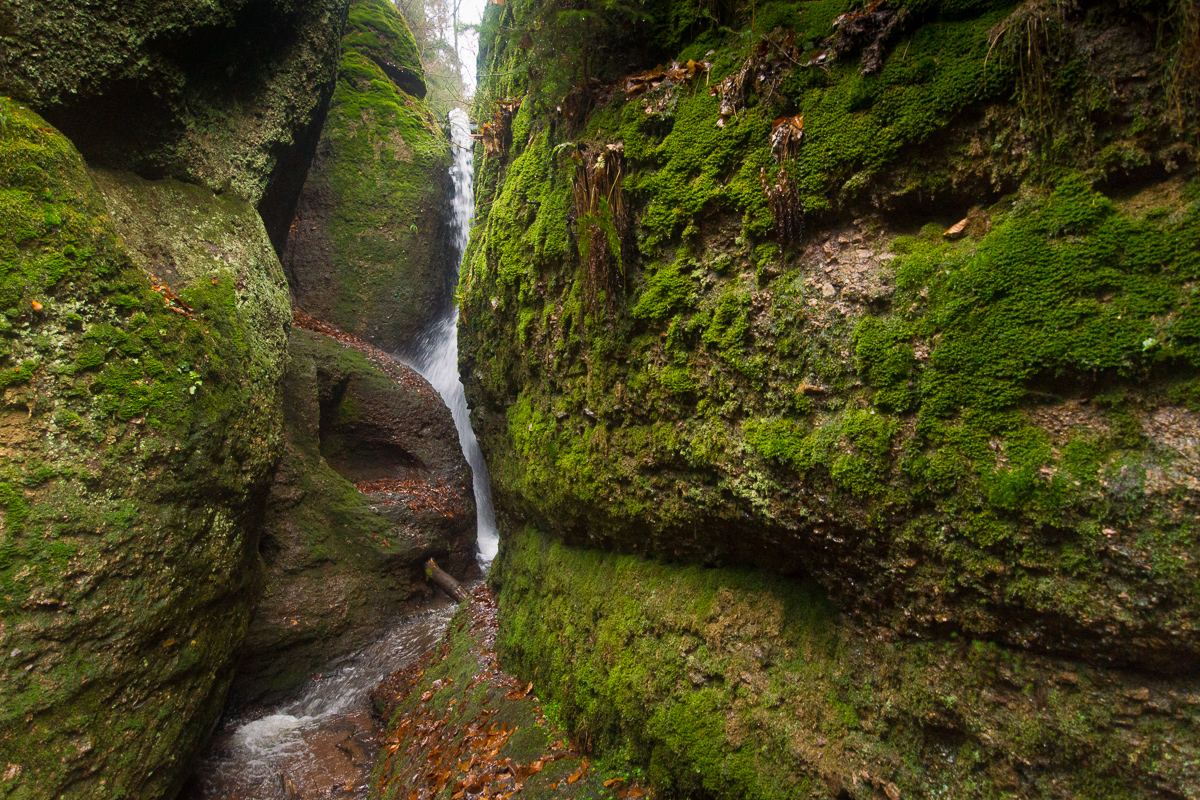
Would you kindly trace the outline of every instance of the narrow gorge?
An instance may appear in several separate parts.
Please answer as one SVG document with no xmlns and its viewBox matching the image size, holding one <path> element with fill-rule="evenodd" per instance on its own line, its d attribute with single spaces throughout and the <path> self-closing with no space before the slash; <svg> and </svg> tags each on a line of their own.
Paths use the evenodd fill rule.
<svg viewBox="0 0 1200 800">
<path fill-rule="evenodd" d="M 225 800 L 601 798 L 908 800 L 915 798 L 1200 798 L 1200 2 L 1191 0 L 490 0 L 473 23 L 468 6 L 433 0 L 184 0 L 120 4 L 0 0 L 0 798 Z M 434 587 L 434 563 L 466 586 L 462 602 Z"/>
</svg>

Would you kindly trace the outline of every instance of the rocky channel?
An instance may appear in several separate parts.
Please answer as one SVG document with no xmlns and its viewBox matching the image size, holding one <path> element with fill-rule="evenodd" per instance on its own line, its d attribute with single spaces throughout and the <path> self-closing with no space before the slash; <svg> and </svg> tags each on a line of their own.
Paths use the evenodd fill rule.
<svg viewBox="0 0 1200 800">
<path fill-rule="evenodd" d="M 473 97 L 449 99 L 445 68 L 456 11 L 407 0 L 189 0 L 122 4 L 13 0 L 0 5 L 0 798 L 478 799 L 515 797 L 892 800 L 916 798 L 1192 798 L 1200 793 L 1200 9 L 1195 0 L 643 0 L 509 0 L 485 4 Z M 429 559 L 467 585 L 471 597 L 456 605 L 425 579 Z"/>
</svg>

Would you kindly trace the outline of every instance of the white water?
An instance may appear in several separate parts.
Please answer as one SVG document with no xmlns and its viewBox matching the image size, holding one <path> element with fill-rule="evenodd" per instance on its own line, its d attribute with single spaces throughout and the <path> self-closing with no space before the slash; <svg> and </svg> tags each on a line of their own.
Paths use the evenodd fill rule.
<svg viewBox="0 0 1200 800">
<path fill-rule="evenodd" d="M 472 470 L 474 495 L 477 509 L 477 541 L 480 559 L 490 563 L 498 549 L 498 534 L 490 490 L 490 481 L 485 460 L 470 423 L 470 415 L 458 370 L 457 330 L 458 312 L 455 305 L 453 313 L 440 320 L 435 320 L 418 339 L 413 366 L 437 390 L 452 413 L 463 452 Z M 461 270 L 462 260 L 468 243 L 473 212 L 473 141 L 470 134 L 470 123 L 466 113 L 457 107 L 449 113 L 452 135 L 454 158 L 451 170 L 454 191 L 453 204 L 454 236 L 457 270 Z"/>
<path fill-rule="evenodd" d="M 330 673 L 314 679 L 298 697 L 269 708 L 264 716 L 233 724 L 216 736 L 195 772 L 197 784 L 185 797 L 230 800 L 271 800 L 288 795 L 281 787 L 281 776 L 286 776 L 304 797 L 326 796 L 334 777 L 339 783 L 352 776 L 355 786 L 337 797 L 364 797 L 363 779 L 369 766 L 357 776 L 349 760 L 336 754 L 336 742 L 353 733 L 363 739 L 371 737 L 370 692 L 396 670 L 404 667 L 438 644 L 457 605 L 444 598 L 433 608 L 406 618 L 391 628 L 383 638 L 345 660 Z"/>
<path fill-rule="evenodd" d="M 286 778 L 302 797 L 364 798 L 369 762 L 356 770 L 349 756 L 338 755 L 350 736 L 365 741 L 372 739 L 369 694 L 382 680 L 437 645 L 456 605 L 443 600 L 438 608 L 403 619 L 379 641 L 342 662 L 330 674 L 316 678 L 297 698 L 271 707 L 263 715 L 236 722 L 217 735 L 195 773 L 196 785 L 184 796 L 209 800 L 271 800 L 293 795 L 281 783 Z M 498 538 L 486 464 L 473 431 L 457 364 L 457 310 L 442 319 L 433 321 L 419 339 L 413 366 L 434 386 L 452 412 L 463 451 L 472 469 L 478 520 L 477 537 L 480 560 L 490 562 L 497 552 Z M 455 158 L 452 168 L 456 259 L 459 270 L 468 239 L 473 209 L 472 160 L 469 121 L 464 111 L 451 111 Z"/>
</svg>

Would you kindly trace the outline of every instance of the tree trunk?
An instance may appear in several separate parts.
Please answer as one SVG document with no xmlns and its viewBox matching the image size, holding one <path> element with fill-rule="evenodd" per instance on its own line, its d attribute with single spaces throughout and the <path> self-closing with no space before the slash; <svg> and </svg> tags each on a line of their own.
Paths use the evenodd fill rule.
<svg viewBox="0 0 1200 800">
<path fill-rule="evenodd" d="M 425 571 L 427 578 L 453 599 L 460 602 L 469 598 L 469 593 L 454 578 L 444 571 L 430 558 L 425 565 Z"/>
</svg>

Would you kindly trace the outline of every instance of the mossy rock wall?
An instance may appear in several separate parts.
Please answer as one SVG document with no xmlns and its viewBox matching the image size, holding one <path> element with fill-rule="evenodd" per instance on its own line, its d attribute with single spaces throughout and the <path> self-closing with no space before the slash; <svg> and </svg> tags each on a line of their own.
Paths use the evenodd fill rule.
<svg viewBox="0 0 1200 800">
<path fill-rule="evenodd" d="M 337 86 L 283 257 L 296 305 L 310 313 L 391 352 L 409 351 L 426 323 L 447 311 L 455 272 L 448 222 L 450 142 L 422 99 L 424 87 L 416 46 L 404 20 L 388 0 L 361 0 L 353 4 L 343 47 Z"/>
<path fill-rule="evenodd" d="M 170 797 L 178 790 L 193 755 L 217 719 L 247 623 L 256 555 L 254 534 L 279 454 L 282 416 L 276 386 L 283 373 L 289 308 L 285 280 L 259 216 L 250 203 L 172 181 L 150 182 L 127 173 L 89 172 L 71 142 L 38 116 L 5 100 L 0 145 L 0 598 L 0 763 L 5 764 L 0 791 L 5 797 Z"/>
<path fill-rule="evenodd" d="M 1176 129 L 1153 19 L 1118 3 L 1089 3 L 1053 18 L 1063 47 L 1048 55 L 1072 80 L 1030 95 L 1024 65 L 1002 55 L 1013 41 L 994 37 L 1022 22 L 1029 7 L 1000 2 L 914 8 L 872 75 L 853 53 L 823 63 L 816 55 L 851 2 L 772 3 L 763 18 L 783 20 L 813 67 L 762 61 L 788 38 L 708 32 L 676 51 L 678 60 L 709 58 L 710 73 L 627 99 L 616 74 L 591 113 L 575 125 L 528 94 L 511 122 L 511 150 L 478 156 L 477 223 L 460 290 L 462 372 L 500 507 L 568 541 L 707 564 L 750 564 L 819 581 L 838 605 L 886 627 L 938 638 L 955 633 L 1029 649 L 1180 674 L 1200 667 L 1198 391 L 1200 194 L 1195 168 L 1195 128 Z M 572 184 L 582 143 L 586 152 L 621 142 L 622 198 L 631 225 L 623 245 L 608 238 L 608 284 L 590 287 Z M 499 75 L 481 95 L 480 114 L 491 114 L 490 98 L 520 96 L 530 87 L 522 69 L 534 57 L 495 33 L 483 50 L 486 71 Z M 709 89 L 746 68 L 772 88 L 747 95 L 731 115 Z M 773 119 L 802 115 L 803 136 L 778 164 L 771 144 Z M 527 5 L 489 11 L 493 32 L 533 26 Z M 773 206 L 765 188 L 788 190 L 788 208 Z M 942 234 L 965 217 L 957 238 Z"/>
<path fill-rule="evenodd" d="M 530 527 L 515 525 L 507 531 L 493 575 L 498 576 L 501 628 L 495 645 L 519 679 L 533 681 L 544 707 L 577 738 L 613 762 L 630 764 L 664 796 L 731 798 L 987 798 L 1048 797 L 1128 798 L 1189 797 L 1200 791 L 1200 696 L 1193 678 L 1162 680 L 1140 673 L 1090 667 L 967 638 L 916 641 L 860 628 L 836 612 L 814 583 L 765 576 L 761 571 L 684 566 L 566 546 Z"/>
<path fill-rule="evenodd" d="M 327 664 L 375 639 L 405 611 L 404 601 L 423 599 L 430 591 L 423 574 L 424 561 L 432 557 L 449 572 L 463 579 L 474 570 L 476 522 L 470 475 L 450 413 L 435 391 L 418 374 L 394 362 L 394 375 L 385 372 L 361 354 L 326 335 L 293 327 L 289 337 L 289 366 L 283 381 L 285 447 L 266 508 L 260 547 L 263 563 L 263 591 L 254 611 L 230 697 L 231 704 L 268 700 L 291 690 Z"/>
<path fill-rule="evenodd" d="M 347 17 L 348 0 L 200 0 L 115 6 L 41 0 L 35 3 L 9 3 L 0 12 L 0 45 L 7 55 L 0 69 L 0 93 L 28 104 L 66 134 L 92 164 L 130 171 L 147 178 L 177 177 L 219 192 L 230 191 L 258 206 L 275 246 L 281 250 L 334 84 L 341 36 Z"/>
<path fill-rule="evenodd" d="M 1114 754 L 1129 745 L 1127 722 L 1085 710 L 1143 696 L 1136 675 L 1162 675 L 1166 689 L 1191 698 L 1200 661 L 1200 397 L 1200 210 L 1195 117 L 1174 104 L 1172 31 L 1187 22 L 1166 8 L 1105 1 L 1053 6 L 1004 2 L 872 4 L 870 14 L 899 14 L 890 39 L 839 42 L 860 3 L 819 0 L 772 3 L 660 37 L 667 60 L 706 62 L 694 74 L 627 97 L 622 69 L 653 68 L 630 42 L 686 14 L 681 4 L 649 4 L 636 26 L 611 25 L 592 91 L 554 95 L 539 37 L 552 24 L 529 2 L 488 9 L 477 115 L 500 126 L 490 152 L 477 151 L 477 220 L 461 283 L 460 365 L 505 528 L 494 576 L 503 588 L 501 655 L 553 686 L 580 736 L 645 766 L 665 793 L 683 796 L 1152 796 L 1168 754 L 1191 745 L 1192 709 L 1132 737 L 1161 760 Z M 728 578 L 750 607 L 776 606 L 780 656 L 751 632 L 720 656 L 705 632 L 720 575 L 700 567 L 751 570 Z M 577 176 L 600 174 L 599 152 L 622 179 L 603 204 L 582 205 Z M 1189 755 L 1163 793 L 1194 794 L 1194 762 Z M 1019 715 L 1008 691 L 1028 692 L 1037 714 Z M 523 98 L 509 123 L 495 101 Z M 890 714 L 884 733 L 856 722 Z M 1093 681 L 1090 695 L 1058 673 Z M 1058 711 L 1038 697 L 1074 697 Z M 877 69 L 860 57 L 878 44 Z"/>
</svg>

